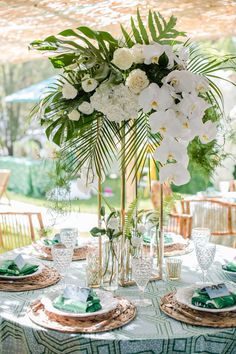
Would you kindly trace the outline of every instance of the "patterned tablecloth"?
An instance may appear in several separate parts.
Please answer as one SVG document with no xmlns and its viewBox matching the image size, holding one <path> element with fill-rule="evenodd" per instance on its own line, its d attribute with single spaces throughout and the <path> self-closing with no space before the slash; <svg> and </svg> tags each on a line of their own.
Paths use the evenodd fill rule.
<svg viewBox="0 0 236 354">
<path fill-rule="evenodd" d="M 65 334 L 41 328 L 30 321 L 26 314 L 27 305 L 34 299 L 49 291 L 50 288 L 35 291 L 14 293 L 0 292 L 0 354 L 55 354 L 59 353 L 90 354 L 135 354 L 139 353 L 152 354 L 192 353 L 197 354 L 236 354 L 236 328 L 228 329 L 219 329 L 199 327 L 185 324 L 171 319 L 161 312 L 159 308 L 159 299 L 163 294 L 173 290 L 177 287 L 184 286 L 200 280 L 200 273 L 196 268 L 196 255 L 192 253 L 182 257 L 183 265 L 182 280 L 178 282 L 165 281 L 149 283 L 145 295 L 152 300 L 152 306 L 145 308 L 139 308 L 136 319 L 126 326 L 113 331 L 100 334 L 83 335 L 77 334 Z M 224 258 L 231 259 L 236 255 L 236 250 L 218 245 L 215 262 L 208 274 L 208 280 L 218 282 L 228 280 L 221 270 L 220 264 Z M 70 272 L 70 279 L 80 285 L 84 284 L 84 262 L 73 262 L 72 268 Z M 137 286 L 126 288 L 119 288 L 118 294 L 133 298 L 138 296 Z M 24 249 L 25 254 L 29 251 Z M 14 253 L 20 252 L 17 249 Z"/>
</svg>

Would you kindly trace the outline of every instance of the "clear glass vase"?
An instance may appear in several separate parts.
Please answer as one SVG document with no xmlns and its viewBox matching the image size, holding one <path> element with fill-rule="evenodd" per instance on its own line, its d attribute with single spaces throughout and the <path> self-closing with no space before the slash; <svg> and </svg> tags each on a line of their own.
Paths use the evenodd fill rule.
<svg viewBox="0 0 236 354">
<path fill-rule="evenodd" d="M 114 291 L 118 289 L 119 273 L 119 265 L 120 245 L 120 241 L 118 240 L 105 240 L 103 241 L 102 250 L 102 286 L 105 290 Z"/>
</svg>

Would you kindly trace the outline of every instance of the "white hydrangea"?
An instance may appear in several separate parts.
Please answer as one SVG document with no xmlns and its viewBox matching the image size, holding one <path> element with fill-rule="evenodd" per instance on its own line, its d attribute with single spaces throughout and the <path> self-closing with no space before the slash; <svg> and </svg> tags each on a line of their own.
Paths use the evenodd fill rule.
<svg viewBox="0 0 236 354">
<path fill-rule="evenodd" d="M 94 110 L 90 103 L 85 101 L 84 102 L 80 104 L 78 108 L 81 113 L 88 115 L 92 114 Z"/>
<path fill-rule="evenodd" d="M 126 120 L 132 119 L 136 119 L 138 116 L 138 96 L 131 92 L 128 87 L 123 84 L 115 85 L 111 85 L 104 83 L 99 86 L 94 94 L 90 99 L 92 107 L 96 110 L 101 112 L 106 115 L 108 119 L 112 121 L 119 122 Z"/>
<path fill-rule="evenodd" d="M 68 99 L 72 99 L 76 97 L 78 93 L 78 92 L 74 86 L 68 82 L 65 82 L 62 88 L 62 94 L 63 98 Z"/>
<path fill-rule="evenodd" d="M 132 52 L 129 48 L 120 48 L 116 49 L 113 55 L 113 58 L 112 63 L 120 69 L 123 70 L 127 70 L 132 66 L 134 59 Z"/>
<path fill-rule="evenodd" d="M 82 89 L 86 92 L 90 92 L 94 90 L 95 90 L 95 89 L 98 85 L 98 81 L 92 78 L 88 77 L 87 77 L 83 79 L 81 85 L 82 85 Z"/>
<path fill-rule="evenodd" d="M 77 110 L 73 110 L 69 113 L 68 114 L 68 118 L 73 121 L 78 121 L 80 118 L 80 114 Z"/>
<path fill-rule="evenodd" d="M 146 74 L 143 70 L 138 69 L 134 69 L 136 70 L 131 71 L 129 75 L 126 80 L 126 85 L 133 93 L 138 94 L 145 88 L 148 86 L 149 82 L 149 81 Z"/>
</svg>

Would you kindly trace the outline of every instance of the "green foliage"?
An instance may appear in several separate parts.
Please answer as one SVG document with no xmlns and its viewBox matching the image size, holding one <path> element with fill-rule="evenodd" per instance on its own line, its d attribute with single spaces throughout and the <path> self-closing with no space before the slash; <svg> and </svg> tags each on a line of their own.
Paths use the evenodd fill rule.
<svg viewBox="0 0 236 354">
<path fill-rule="evenodd" d="M 42 41 L 38 40 L 31 43 L 31 48 L 43 51 L 51 52 L 50 60 L 55 68 L 63 68 L 64 73 L 55 84 L 50 87 L 47 95 L 33 111 L 32 115 L 39 116 L 48 138 L 61 147 L 61 161 L 70 175 L 76 174 L 85 163 L 89 168 L 94 168 L 99 176 L 107 172 L 115 156 L 119 156 L 121 169 L 130 168 L 130 175 L 137 176 L 138 173 L 142 174 L 142 169 L 153 157 L 153 153 L 160 143 L 161 136 L 157 134 L 152 134 L 149 123 L 148 115 L 142 114 L 136 119 L 124 122 L 120 125 L 110 121 L 101 113 L 96 111 L 90 115 L 81 114 L 81 118 L 77 122 L 69 120 L 68 115 L 72 110 L 76 110 L 83 101 L 88 102 L 93 92 L 83 92 L 81 85 L 81 79 L 86 75 L 98 80 L 99 84 L 103 82 L 116 85 L 124 83 L 130 71 L 136 68 L 144 69 L 150 81 L 162 86 L 162 78 L 169 74 L 167 54 L 162 54 L 157 64 L 146 65 L 142 64 L 133 65 L 129 70 L 123 71 L 113 65 L 112 60 L 114 52 L 121 44 L 106 31 L 96 31 L 85 26 L 81 26 L 73 30 L 68 29 L 61 32 L 56 36 L 51 36 Z M 149 11 L 147 25 L 145 25 L 138 9 L 136 18 L 131 18 L 131 32 L 129 32 L 121 25 L 123 40 L 129 48 L 136 44 L 148 44 L 154 42 L 171 45 L 179 43 L 178 37 L 184 37 L 185 33 L 176 30 L 176 19 L 173 15 L 166 21 L 159 12 Z M 235 56 L 229 55 L 218 58 L 210 54 L 206 56 L 197 48 L 187 42 L 184 46 L 189 46 L 191 57 L 188 68 L 191 72 L 201 75 L 209 80 L 211 91 L 201 96 L 213 105 L 211 112 L 206 114 L 204 121 L 210 120 L 217 121 L 222 113 L 223 100 L 221 92 L 213 80 L 218 76 L 214 73 L 222 68 L 235 67 Z M 189 146 L 190 161 L 205 170 L 209 174 L 210 170 L 222 159 L 215 156 L 220 153 L 215 141 L 206 145 L 201 144 L 196 138 Z M 70 100 L 63 99 L 61 90 L 65 80 L 72 84 L 78 92 L 77 96 Z M 176 63 L 172 69 L 178 68 Z M 121 145 L 120 154 L 117 153 Z"/>
<path fill-rule="evenodd" d="M 131 16 L 131 25 L 132 33 L 130 36 L 123 26 L 121 26 L 121 30 L 123 34 L 126 43 L 128 47 L 132 47 L 134 43 L 133 39 L 134 37 L 135 42 L 141 44 L 148 44 L 153 41 L 157 42 L 161 44 L 169 44 L 174 45 L 172 44 L 182 43 L 178 40 L 175 39 L 178 37 L 182 37 L 186 35 L 185 32 L 181 32 L 176 30 L 175 28 L 177 20 L 173 15 L 167 22 L 159 12 L 149 11 L 148 19 L 148 31 L 145 26 L 142 20 L 139 10 L 137 10 L 137 25 Z M 148 33 L 149 31 L 151 35 L 151 39 Z"/>
<path fill-rule="evenodd" d="M 118 237 L 122 235 L 122 233 L 119 224 L 117 228 L 111 228 L 109 222 L 111 219 L 115 219 L 118 221 L 118 225 L 120 222 L 120 213 L 113 209 L 108 215 L 106 219 L 105 214 L 105 208 L 106 207 L 102 206 L 100 211 L 101 219 L 101 223 L 102 223 L 104 227 L 94 227 L 90 230 L 90 234 L 94 237 L 98 237 L 104 235 L 106 235 L 109 239 L 111 241 Z"/>
<path fill-rule="evenodd" d="M 136 216 L 137 212 L 138 202 L 139 198 L 135 198 L 130 204 L 127 209 L 125 216 L 125 222 L 124 231 L 125 235 L 127 238 L 131 238 L 131 232 L 133 228 L 133 220 L 137 215 Z"/>
</svg>

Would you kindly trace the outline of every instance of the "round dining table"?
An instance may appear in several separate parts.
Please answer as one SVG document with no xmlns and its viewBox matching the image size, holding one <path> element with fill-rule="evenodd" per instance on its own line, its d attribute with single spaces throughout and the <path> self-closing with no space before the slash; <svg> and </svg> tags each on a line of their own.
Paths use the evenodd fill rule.
<svg viewBox="0 0 236 354">
<path fill-rule="evenodd" d="M 161 311 L 159 305 L 160 299 L 163 295 L 180 287 L 187 286 L 201 281 L 201 273 L 198 267 L 194 250 L 193 252 L 180 257 L 183 261 L 181 280 L 177 281 L 164 280 L 149 282 L 144 295 L 151 300 L 152 305 L 145 307 L 138 307 L 136 318 L 127 325 L 112 331 L 95 334 L 72 334 L 49 330 L 32 323 L 27 314 L 27 308 L 32 301 L 55 289 L 56 285 L 41 290 L 16 292 L 0 292 L 0 354 L 7 354 L 67 354 L 71 353 L 78 354 L 167 354 L 177 353 L 210 354 L 236 354 L 236 322 L 234 328 L 217 328 L 189 325 L 170 318 Z M 232 260 L 236 255 L 236 249 L 217 245 L 215 261 L 208 273 L 207 279 L 209 282 L 220 283 L 230 281 L 220 267 L 226 260 Z M 85 282 L 85 261 L 72 262 L 71 268 L 67 271 L 69 282 L 83 286 Z M 116 291 L 117 295 L 123 296 L 132 300 L 139 297 L 138 287 L 134 286 L 125 288 L 121 287 Z M 31 247 L 25 247 L 1 255 L 0 261 L 16 255 L 20 253 L 30 258 Z M 42 261 L 48 265 L 54 265 L 50 262 Z"/>
</svg>

